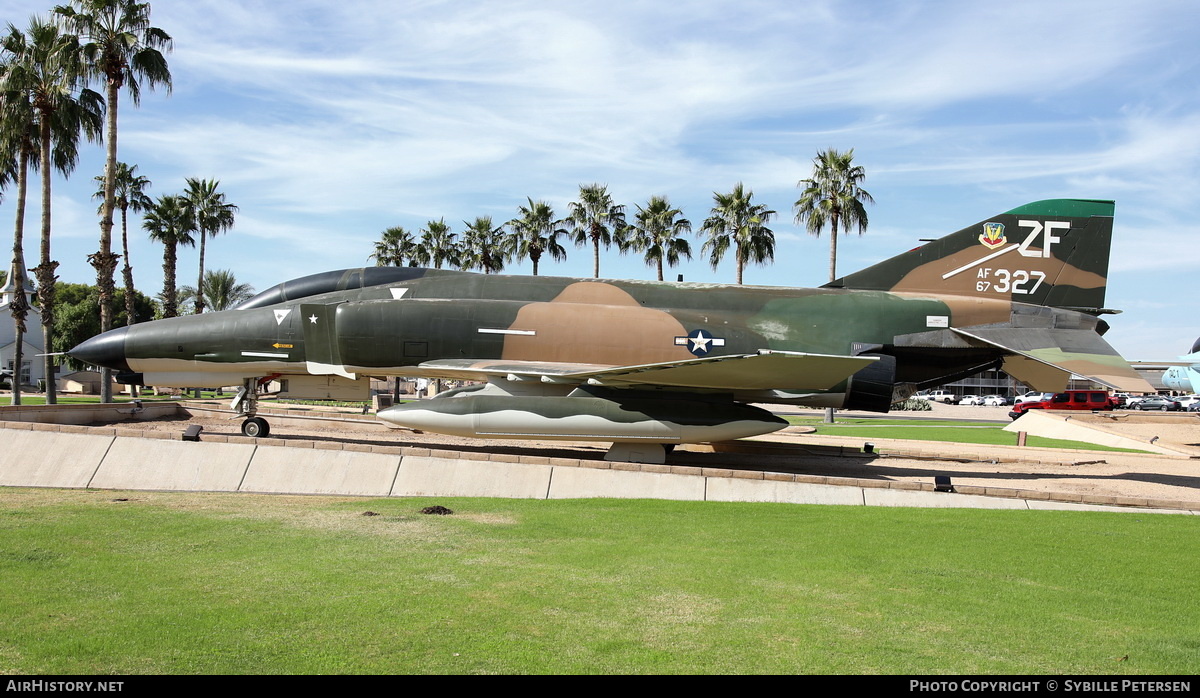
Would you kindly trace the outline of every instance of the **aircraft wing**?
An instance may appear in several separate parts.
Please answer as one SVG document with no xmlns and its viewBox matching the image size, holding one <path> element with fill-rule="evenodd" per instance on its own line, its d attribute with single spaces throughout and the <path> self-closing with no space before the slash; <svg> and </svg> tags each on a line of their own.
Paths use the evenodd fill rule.
<svg viewBox="0 0 1200 698">
<path fill-rule="evenodd" d="M 1065 389 L 1071 374 L 1085 377 L 1116 390 L 1134 392 L 1155 392 L 1154 388 L 1138 374 L 1112 347 L 1092 330 L 997 327 L 991 328 L 952 329 L 959 334 L 1014 353 L 1004 359 L 1003 370 L 1037 390 L 1053 391 L 1057 392 Z"/>
<path fill-rule="evenodd" d="M 548 383 L 586 383 L 613 387 L 652 386 L 717 390 L 827 390 L 878 359 L 874 357 L 812 354 L 795 352 L 763 352 L 756 354 L 717 356 L 632 366 L 603 366 L 548 362 L 447 360 L 424 362 L 419 367 L 429 372 L 456 378 L 482 379 L 490 375 L 539 380 Z"/>
</svg>

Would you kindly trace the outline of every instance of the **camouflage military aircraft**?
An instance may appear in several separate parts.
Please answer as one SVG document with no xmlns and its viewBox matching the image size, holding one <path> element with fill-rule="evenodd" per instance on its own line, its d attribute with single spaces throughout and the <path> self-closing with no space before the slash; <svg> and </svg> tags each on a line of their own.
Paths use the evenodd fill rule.
<svg viewBox="0 0 1200 698">
<path fill-rule="evenodd" d="M 437 377 L 480 381 L 437 397 L 381 410 L 380 419 L 417 429 L 476 437 L 613 441 L 610 459 L 662 462 L 672 444 L 732 439 L 778 430 L 786 422 L 751 403 L 797 404 L 881 411 L 917 390 L 999 367 L 1038 390 L 1062 390 L 1073 373 L 1120 390 L 1146 391 L 1149 387 L 1105 341 L 1104 301 L 1114 203 L 1094 200 L 1048 200 L 1022 206 L 815 289 L 492 275 L 428 269 L 378 267 L 327 272 L 282 283 L 229 311 L 168 319 L 121 328 L 88 340 L 68 352 L 74 358 L 116 369 L 122 382 L 177 387 L 244 385 L 233 405 L 244 416 L 243 433 L 263 436 L 270 428 L 256 413 L 257 386 L 277 377 L 295 384 L 362 381 L 369 376 Z"/>
</svg>

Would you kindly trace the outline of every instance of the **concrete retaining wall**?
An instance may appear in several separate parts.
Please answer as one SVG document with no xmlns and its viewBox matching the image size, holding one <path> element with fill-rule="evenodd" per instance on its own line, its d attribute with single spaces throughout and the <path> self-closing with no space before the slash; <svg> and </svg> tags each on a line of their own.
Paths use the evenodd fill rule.
<svg viewBox="0 0 1200 698">
<path fill-rule="evenodd" d="M 395 496 L 467 496 L 517 498 L 546 498 L 554 468 L 544 464 L 503 463 L 447 457 L 417 456 L 403 456 L 395 484 L 390 493 Z"/>
<path fill-rule="evenodd" d="M 382 496 L 390 491 L 400 465 L 400 456 L 362 452 L 289 448 L 264 446 L 256 448 L 240 487 L 240 491 L 273 493 Z"/>
<path fill-rule="evenodd" d="M 100 466 L 114 440 L 114 436 L 25 430 L 0 430 L 0 486 L 30 486 L 64 488 L 82 488 L 87 486 Z"/>
<path fill-rule="evenodd" d="M 187 413 L 179 404 L 172 402 L 156 402 L 146 401 L 140 409 L 131 403 L 104 404 L 0 406 L 0 420 L 12 422 L 24 422 L 48 424 L 63 424 L 82 425 L 158 419 Z"/>
<path fill-rule="evenodd" d="M 1044 509 L 1053 508 L 1119 511 L 1198 513 L 1185 503 L 1075 496 L 1070 501 L 1054 500 L 1048 493 L 959 486 L 957 494 L 932 492 L 932 484 L 831 478 L 688 466 L 650 465 L 474 452 L 434 452 L 418 448 L 209 435 L 199 442 L 178 441 L 178 435 L 129 429 L 0 422 L 0 486 L 205 491 L 374 496 L 472 496 L 518 498 L 648 498 L 703 501 L 733 501 L 886 506 Z"/>
<path fill-rule="evenodd" d="M 250 444 L 202 443 L 117 437 L 89 485 L 96 488 L 113 489 L 208 491 L 229 492 L 238 491 L 256 447 Z"/>
</svg>

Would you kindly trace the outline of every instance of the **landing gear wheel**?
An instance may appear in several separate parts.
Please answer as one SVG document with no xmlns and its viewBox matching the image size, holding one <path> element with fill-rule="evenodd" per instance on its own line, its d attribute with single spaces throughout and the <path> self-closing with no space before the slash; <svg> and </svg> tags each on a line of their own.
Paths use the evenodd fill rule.
<svg viewBox="0 0 1200 698">
<path fill-rule="evenodd" d="M 271 431 L 268 423 L 264 418 L 258 417 L 253 417 L 244 421 L 241 428 L 243 435 L 250 437 L 267 437 Z"/>
</svg>

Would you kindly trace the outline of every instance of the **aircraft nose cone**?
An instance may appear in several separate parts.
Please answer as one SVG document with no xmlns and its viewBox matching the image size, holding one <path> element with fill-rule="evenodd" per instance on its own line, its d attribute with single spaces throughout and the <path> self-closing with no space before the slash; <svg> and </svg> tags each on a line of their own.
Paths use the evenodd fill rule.
<svg viewBox="0 0 1200 698">
<path fill-rule="evenodd" d="M 125 349 L 125 343 L 128 327 L 122 327 L 93 337 L 76 346 L 67 352 L 70 357 L 89 364 L 110 368 L 122 372 L 129 372 L 130 368 L 126 360 Z"/>
</svg>

